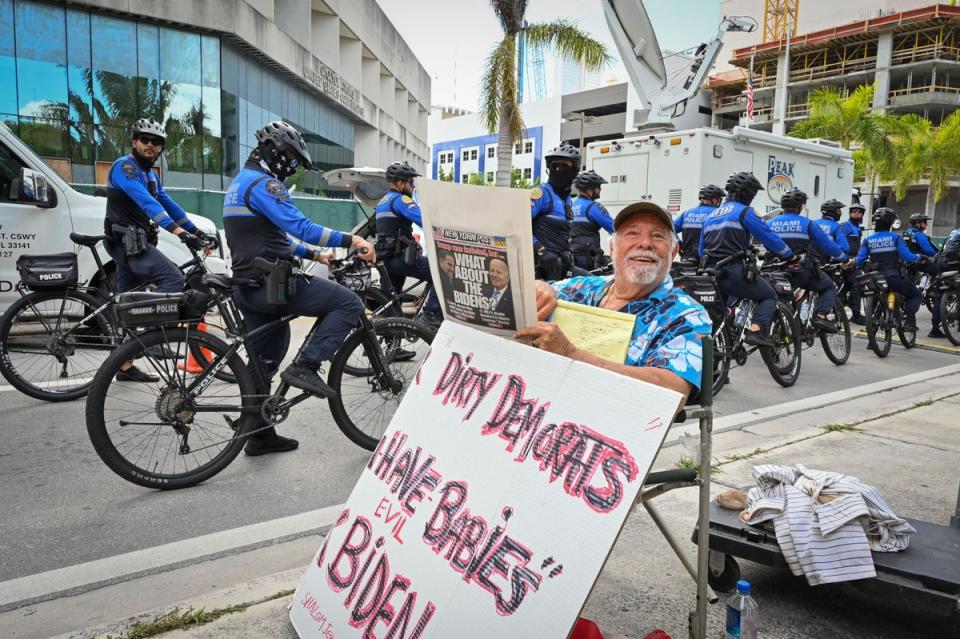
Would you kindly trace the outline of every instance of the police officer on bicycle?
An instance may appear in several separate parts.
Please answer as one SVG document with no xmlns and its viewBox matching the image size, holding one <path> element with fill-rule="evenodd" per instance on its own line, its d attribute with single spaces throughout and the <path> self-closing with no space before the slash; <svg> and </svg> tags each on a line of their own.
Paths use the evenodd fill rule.
<svg viewBox="0 0 960 639">
<path fill-rule="evenodd" d="M 938 274 L 937 262 L 933 258 L 937 257 L 938 251 L 925 233 L 930 218 L 925 213 L 912 213 L 909 220 L 910 226 L 903 235 L 907 248 L 913 253 L 930 258 L 930 261 L 919 263 L 910 267 L 912 271 L 934 276 Z M 936 338 L 946 338 L 940 328 L 940 295 L 935 295 L 933 299 L 931 318 L 932 322 L 932 327 L 927 337 Z"/>
<path fill-rule="evenodd" d="M 530 190 L 533 242 L 537 278 L 550 281 L 564 279 L 568 274 L 585 275 L 586 271 L 576 266 L 570 248 L 570 227 L 574 216 L 570 197 L 571 187 L 580 165 L 580 154 L 577 148 L 563 143 L 546 154 L 545 159 L 548 169 L 548 182 Z"/>
<path fill-rule="evenodd" d="M 256 280 L 258 284 L 238 286 L 233 296 L 244 317 L 244 328 L 249 332 L 288 313 L 317 318 L 292 364 L 282 372 L 281 379 L 291 386 L 325 398 L 333 397 L 336 392 L 319 377 L 318 370 L 323 362 L 332 358 L 352 328 L 356 326 L 363 310 L 361 299 L 350 290 L 325 278 L 298 275 L 293 272 L 294 256 L 324 262 L 329 257 L 301 243 L 292 243 L 289 236 L 311 245 L 357 249 L 362 260 L 375 261 L 376 256 L 372 245 L 362 238 L 324 227 L 305 217 L 292 201 L 284 182 L 302 166 L 306 170 L 314 170 L 304 139 L 295 128 L 282 121 L 273 121 L 255 133 L 258 144 L 227 189 L 224 204 L 224 229 L 231 252 L 234 277 Z M 249 345 L 250 355 L 263 361 L 272 377 L 284 357 L 290 336 L 289 323 L 261 336 Z M 299 442 L 279 435 L 261 420 L 244 450 L 249 456 L 296 449 Z M 256 258 L 263 258 L 274 265 L 266 268 Z M 270 394 L 269 381 L 266 388 L 259 388 L 257 393 Z"/>
<path fill-rule="evenodd" d="M 807 201 L 807 195 L 801 190 L 794 188 L 783 194 L 781 198 L 783 213 L 770 220 L 767 224 L 790 248 L 796 254 L 807 252 L 807 259 L 786 269 L 786 273 L 793 286 L 817 292 L 818 298 L 811 324 L 815 327 L 829 333 L 837 332 L 836 324 L 827 317 L 833 311 L 837 291 L 836 286 L 830 278 L 818 268 L 818 261 L 824 259 L 847 260 L 846 252 L 827 235 L 819 223 L 811 221 L 800 213 Z M 833 219 L 828 219 L 838 227 L 830 232 L 834 233 L 839 227 Z"/>
<path fill-rule="evenodd" d="M 610 263 L 610 258 L 604 254 L 601 244 L 600 231 L 602 229 L 613 235 L 613 220 L 603 205 L 597 201 L 601 192 L 601 186 L 608 182 L 594 171 L 582 171 L 575 179 L 574 184 L 578 192 L 578 197 L 572 202 L 573 216 L 570 233 L 570 247 L 577 267 L 587 270 L 591 270 L 603 267 Z"/>
<path fill-rule="evenodd" d="M 437 294 L 433 287 L 428 258 L 420 254 L 420 247 L 413 235 L 413 225 L 423 226 L 422 213 L 418 203 L 413 198 L 416 177 L 422 175 L 412 166 L 405 161 L 391 163 L 385 170 L 386 181 L 390 183 L 390 190 L 380 201 L 375 209 L 377 238 L 376 248 L 389 274 L 394 288 L 400 292 L 407 277 L 414 277 L 427 283 L 428 292 L 420 317 L 428 324 L 436 328 L 442 321 L 442 315 Z"/>
<path fill-rule="evenodd" d="M 116 281 L 119 292 L 126 292 L 147 284 L 153 284 L 160 293 L 178 293 L 184 290 L 184 276 L 175 263 L 157 249 L 159 227 L 178 236 L 181 241 L 193 250 L 199 250 L 204 245 L 215 245 L 216 239 L 206 235 L 191 222 L 183 209 L 169 197 L 153 167 L 161 156 L 167 135 L 161 124 L 152 118 L 139 118 L 131 128 L 132 152 L 116 160 L 108 171 L 104 233 L 109 238 L 104 245 L 116 265 Z M 138 368 L 128 361 L 116 376 L 118 381 L 156 382 L 159 378 Z"/>
<path fill-rule="evenodd" d="M 847 254 L 850 259 L 855 259 L 859 251 L 862 238 L 862 224 L 865 207 L 858 202 L 850 205 L 848 212 L 848 219 L 839 226 L 848 246 Z M 854 269 L 846 269 L 842 271 L 848 297 L 847 302 L 852 314 L 849 322 L 861 325 L 866 324 L 861 310 L 861 297 L 859 288 L 856 283 L 856 274 Z"/>
<path fill-rule="evenodd" d="M 890 229 L 897 220 L 897 216 L 893 208 L 881 207 L 874 212 L 873 217 L 875 232 L 862 242 L 856 259 L 856 267 L 861 269 L 868 260 L 876 264 L 880 273 L 884 275 L 890 290 L 899 293 L 904 297 L 908 331 L 916 331 L 916 314 L 922 303 L 922 295 L 913 283 L 901 275 L 900 263 L 913 264 L 919 261 L 922 257 L 911 252 L 906 246 L 901 236 Z"/>
<path fill-rule="evenodd" d="M 726 184 L 727 200 L 705 219 L 700 240 L 699 254 L 704 265 L 710 268 L 722 259 L 751 251 L 751 240 L 754 236 L 771 252 L 785 258 L 792 257 L 792 251 L 763 221 L 749 205 L 763 187 L 751 172 L 740 172 L 730 176 Z M 772 285 L 758 276 L 751 263 L 746 259 L 731 262 L 722 267 L 722 275 L 718 280 L 719 289 L 724 296 L 752 300 L 757 302 L 751 325 L 744 335 L 744 340 L 747 344 L 772 348 L 773 343 L 767 334 L 777 304 L 777 295 Z"/>
<path fill-rule="evenodd" d="M 709 183 L 701 188 L 698 195 L 700 204 L 683 212 L 674 221 L 674 230 L 680 237 L 680 257 L 683 262 L 694 263 L 699 260 L 700 237 L 704 221 L 710 214 L 718 208 L 725 194 L 724 190 L 718 186 Z"/>
</svg>

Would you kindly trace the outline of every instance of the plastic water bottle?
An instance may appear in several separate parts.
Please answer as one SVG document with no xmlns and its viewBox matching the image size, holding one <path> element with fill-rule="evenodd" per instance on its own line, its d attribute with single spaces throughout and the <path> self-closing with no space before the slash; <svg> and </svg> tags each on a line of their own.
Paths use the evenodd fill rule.
<svg viewBox="0 0 960 639">
<path fill-rule="evenodd" d="M 738 306 L 735 318 L 735 325 L 737 328 L 741 328 L 745 325 L 747 318 L 748 304 L 742 303 Z"/>
<path fill-rule="evenodd" d="M 741 579 L 737 584 L 737 592 L 728 599 L 726 611 L 726 639 L 757 639 L 757 630 L 758 605 L 750 595 L 751 589 L 750 582 Z"/>
<path fill-rule="evenodd" d="M 800 319 L 803 323 L 809 318 L 810 310 L 810 303 L 805 298 L 801 305 L 800 314 Z"/>
</svg>

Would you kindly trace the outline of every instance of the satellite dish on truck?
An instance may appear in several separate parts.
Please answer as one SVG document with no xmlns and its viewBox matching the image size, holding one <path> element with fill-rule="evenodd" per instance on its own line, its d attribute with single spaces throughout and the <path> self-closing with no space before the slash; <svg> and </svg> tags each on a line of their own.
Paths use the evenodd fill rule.
<svg viewBox="0 0 960 639">
<path fill-rule="evenodd" d="M 720 52 L 724 34 L 729 31 L 749 32 L 756 28 L 756 22 L 753 18 L 732 16 L 723 17 L 715 37 L 698 48 L 685 81 L 678 87 L 667 87 L 667 76 L 661 50 L 654 30 L 641 0 L 602 0 L 606 21 L 632 84 L 641 100 L 649 106 L 649 112 L 644 123 L 640 125 L 641 129 L 673 130 L 674 126 L 671 120 L 684 112 L 688 101 L 696 96 Z"/>
</svg>

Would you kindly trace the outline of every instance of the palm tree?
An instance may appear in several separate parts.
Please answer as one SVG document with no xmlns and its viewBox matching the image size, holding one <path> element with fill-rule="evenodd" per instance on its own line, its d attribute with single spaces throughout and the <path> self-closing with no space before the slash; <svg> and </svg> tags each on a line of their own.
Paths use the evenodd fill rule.
<svg viewBox="0 0 960 639">
<path fill-rule="evenodd" d="M 928 179 L 925 207 L 925 212 L 932 220 L 936 203 L 950 191 L 949 182 L 960 173 L 960 111 L 956 111 L 943 121 L 939 127 L 934 127 L 931 121 L 916 114 L 906 114 L 900 120 L 906 130 L 894 140 L 896 161 L 895 182 L 895 194 L 898 200 L 903 200 L 910 185 Z"/>
<path fill-rule="evenodd" d="M 866 180 L 871 182 L 871 200 L 876 189 L 876 178 L 893 174 L 895 166 L 895 152 L 892 137 L 903 132 L 904 128 L 897 117 L 873 107 L 875 85 L 860 85 L 852 94 L 846 95 L 837 88 L 827 87 L 818 89 L 809 96 L 809 115 L 806 119 L 797 123 L 790 131 L 791 136 L 802 138 L 820 137 L 838 141 L 844 149 L 853 150 L 857 174 L 865 176 Z M 866 208 L 872 210 L 872 202 Z"/>
<path fill-rule="evenodd" d="M 556 51 L 560 57 L 580 63 L 590 70 L 600 69 L 610 61 L 610 55 L 605 46 L 568 21 L 562 19 L 547 23 L 527 24 L 524 19 L 528 0 L 491 0 L 491 6 L 503 29 L 503 38 L 493 49 L 487 59 L 483 75 L 480 98 L 484 121 L 491 133 L 498 132 L 496 185 L 507 187 L 511 182 L 512 157 L 514 144 L 522 139 L 524 128 L 518 97 L 516 45 L 519 37 L 525 38 L 526 46 L 550 48 Z"/>
</svg>

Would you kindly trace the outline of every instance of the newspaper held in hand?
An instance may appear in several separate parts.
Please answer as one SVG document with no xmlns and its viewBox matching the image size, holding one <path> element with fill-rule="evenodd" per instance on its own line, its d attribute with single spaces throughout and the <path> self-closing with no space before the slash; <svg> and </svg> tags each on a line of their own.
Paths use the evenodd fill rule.
<svg viewBox="0 0 960 639">
<path fill-rule="evenodd" d="M 536 309 L 529 194 L 526 190 L 467 185 L 425 180 L 418 183 L 418 198 L 423 212 L 427 251 L 429 257 L 432 277 L 445 319 L 510 338 L 516 330 L 536 321 Z"/>
<path fill-rule="evenodd" d="M 432 230 L 434 250 L 439 268 L 439 279 L 438 288 L 442 290 L 444 316 L 448 318 L 484 328 L 516 330 L 517 326 L 514 305 L 510 263 L 517 260 L 508 255 L 508 239 L 503 236 L 492 236 L 474 232 L 434 226 Z"/>
</svg>

